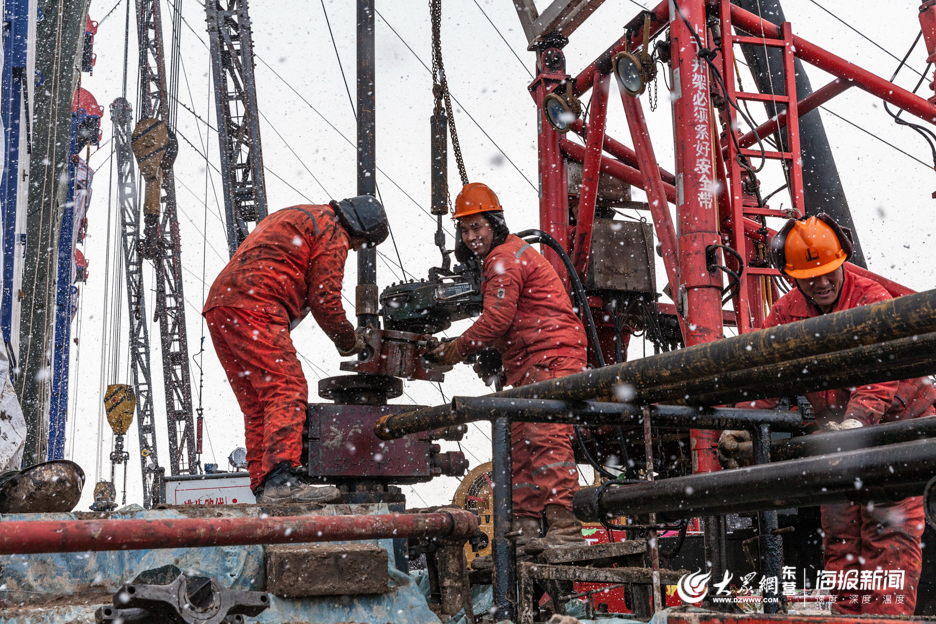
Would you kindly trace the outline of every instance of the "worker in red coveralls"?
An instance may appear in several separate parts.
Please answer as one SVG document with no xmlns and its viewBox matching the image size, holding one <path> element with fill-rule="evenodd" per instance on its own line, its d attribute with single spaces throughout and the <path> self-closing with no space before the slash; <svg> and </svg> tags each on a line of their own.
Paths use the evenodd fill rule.
<svg viewBox="0 0 936 624">
<path fill-rule="evenodd" d="M 264 218 L 245 240 L 212 285 L 203 311 L 216 352 L 244 414 L 248 468 L 252 488 L 259 502 L 330 502 L 341 497 L 336 487 L 314 487 L 306 483 L 299 469 L 309 390 L 289 333 L 309 312 L 344 357 L 359 353 L 365 348 L 364 336 L 349 323 L 340 299 L 347 251 L 380 244 L 388 235 L 388 222 L 382 205 L 372 196 L 360 196 L 324 205 L 300 205 L 277 211 Z"/>
<path fill-rule="evenodd" d="M 869 504 L 847 503 L 821 506 L 825 571 L 851 573 L 856 582 L 853 588 L 836 587 L 833 611 L 842 614 L 913 615 L 915 607 L 922 562 L 921 538 L 925 523 L 922 497 L 909 497 L 898 502 Z M 771 243 L 771 255 L 775 267 L 795 280 L 798 287 L 777 301 L 765 322 L 766 328 L 891 299 L 889 293 L 878 283 L 847 271 L 843 265 L 852 255 L 853 246 L 848 234 L 824 213 L 807 219 L 788 221 Z M 933 415 L 936 396 L 929 378 L 916 378 L 806 394 L 818 422 L 825 431 L 838 431 L 876 425 L 881 423 Z M 745 432 L 725 431 L 719 441 L 719 457 L 727 468 L 750 463 L 750 435 Z M 862 573 L 878 571 L 886 578 L 887 571 L 904 572 L 903 589 L 861 589 Z M 763 408 L 774 407 L 778 401 L 757 401 L 753 405 Z"/>
<path fill-rule="evenodd" d="M 494 347 L 501 355 L 507 385 L 520 386 L 584 371 L 586 364 L 586 335 L 555 268 L 529 244 L 508 232 L 502 208 L 495 193 L 483 183 L 469 183 L 456 198 L 454 218 L 457 222 L 456 255 L 462 261 L 473 253 L 483 264 L 483 311 L 479 319 L 457 339 L 442 344 L 426 356 L 442 364 L 452 365 L 485 348 Z M 572 426 L 540 423 L 513 423 L 511 427 L 513 488 L 513 531 L 518 554 L 532 554 L 549 546 L 583 542 L 580 524 L 571 511 L 573 495 L 578 489 L 578 473 L 571 444 Z M 545 515 L 547 534 L 540 538 L 541 519 Z M 476 568 L 488 562 L 484 559 L 474 559 Z"/>
</svg>

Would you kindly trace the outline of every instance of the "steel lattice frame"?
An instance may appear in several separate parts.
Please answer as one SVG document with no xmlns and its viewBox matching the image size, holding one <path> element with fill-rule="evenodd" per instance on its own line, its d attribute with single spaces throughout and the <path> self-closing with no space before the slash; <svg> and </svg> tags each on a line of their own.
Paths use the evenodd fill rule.
<svg viewBox="0 0 936 624">
<path fill-rule="evenodd" d="M 162 214 L 160 228 L 160 251 L 157 263 L 156 312 L 160 326 L 164 384 L 166 397 L 171 475 L 197 473 L 197 464 L 194 419 L 193 415 L 181 264 L 181 248 L 173 170 L 165 172 L 162 187 Z M 168 94 L 162 33 L 158 0 L 137 0 L 138 40 L 140 44 L 140 118 L 157 118 L 170 123 L 168 112 Z"/>
<path fill-rule="evenodd" d="M 226 0 L 226 8 L 213 1 L 206 2 L 206 9 L 218 126 L 229 254 L 233 256 L 239 245 L 247 236 L 249 222 L 257 223 L 267 215 L 267 208 L 254 71 L 254 59 L 247 0 Z"/>
<path fill-rule="evenodd" d="M 150 345 L 143 289 L 142 258 L 139 253 L 140 233 L 140 212 L 135 175 L 135 162 L 131 147 L 132 123 L 132 111 L 129 101 L 119 97 L 110 107 L 113 121 L 118 178 L 118 200 L 120 205 L 122 236 L 130 327 L 130 353 L 133 382 L 137 400 L 137 422 L 139 437 L 144 507 L 149 509 L 153 502 L 153 487 L 158 470 L 155 413 L 152 391 L 152 382 L 150 362 Z"/>
</svg>

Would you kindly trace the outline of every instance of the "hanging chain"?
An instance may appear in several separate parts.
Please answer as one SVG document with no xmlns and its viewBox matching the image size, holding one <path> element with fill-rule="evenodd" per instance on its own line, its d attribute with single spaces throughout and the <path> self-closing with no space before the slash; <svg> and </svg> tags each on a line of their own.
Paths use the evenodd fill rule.
<svg viewBox="0 0 936 624">
<path fill-rule="evenodd" d="M 658 104 L 658 74 L 655 74 L 651 83 L 649 91 L 649 103 L 651 112 L 655 112 L 657 108 Z"/>
<path fill-rule="evenodd" d="M 448 125 L 450 132 L 458 169 L 462 184 L 467 185 L 469 180 L 466 171 L 456 129 L 453 109 L 444 68 L 441 46 L 441 0 L 430 0 L 430 11 L 432 27 L 432 63 L 433 91 L 437 99 L 441 96 L 444 100 L 448 119 Z"/>
</svg>

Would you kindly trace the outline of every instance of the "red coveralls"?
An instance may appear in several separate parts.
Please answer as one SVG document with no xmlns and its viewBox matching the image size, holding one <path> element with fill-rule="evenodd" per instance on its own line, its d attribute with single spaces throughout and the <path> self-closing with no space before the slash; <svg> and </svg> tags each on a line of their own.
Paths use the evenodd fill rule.
<svg viewBox="0 0 936 624">
<path fill-rule="evenodd" d="M 341 302 L 341 287 L 350 243 L 348 234 L 339 224 L 332 208 L 326 205 L 301 205 L 277 211 L 264 218 L 242 244 L 212 285 L 203 311 L 216 352 L 244 414 L 248 468 L 251 478 L 251 488 L 256 490 L 269 472 L 281 462 L 288 461 L 295 467 L 300 465 L 302 431 L 305 425 L 308 387 L 289 334 L 291 328 L 310 311 L 318 324 L 339 348 L 350 349 L 355 343 L 354 328 L 348 320 Z"/>
<path fill-rule="evenodd" d="M 845 614 L 913 615 L 922 563 L 921 537 L 925 520 L 921 497 L 910 497 L 898 502 L 873 505 L 849 504 L 826 505 L 821 508 L 825 570 L 853 574 L 856 588 L 837 591 L 838 600 L 832 611 Z M 807 394 L 819 424 L 855 419 L 867 426 L 879 423 L 933 415 L 936 394 L 928 377 L 817 392 Z M 890 299 L 886 290 L 874 281 L 852 274 L 846 268 L 841 292 L 833 312 L 849 309 Z M 821 312 L 797 289 L 784 296 L 772 308 L 764 326 L 771 327 L 818 316 Z M 903 590 L 885 589 L 861 590 L 861 572 L 876 570 L 903 570 L 905 574 Z M 777 401 L 757 401 L 757 407 L 769 407 Z"/>
<path fill-rule="evenodd" d="M 507 383 L 515 387 L 583 371 L 586 364 L 586 338 L 583 326 L 574 312 L 568 295 L 554 268 L 533 247 L 514 235 L 509 235 L 505 242 L 491 250 L 483 264 L 483 311 L 481 316 L 457 341 L 459 353 L 466 355 L 492 346 L 501 353 Z M 560 504 L 570 509 L 574 494 L 578 489 L 578 475 L 571 444 L 572 426 L 540 423 L 513 423 L 511 427 L 513 488 L 513 515 L 539 517 L 547 504 Z"/>
</svg>

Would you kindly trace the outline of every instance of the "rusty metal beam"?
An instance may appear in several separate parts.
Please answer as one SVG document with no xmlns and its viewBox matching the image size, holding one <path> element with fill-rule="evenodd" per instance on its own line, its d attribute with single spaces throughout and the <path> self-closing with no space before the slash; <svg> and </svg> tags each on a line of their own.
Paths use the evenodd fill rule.
<svg viewBox="0 0 936 624">
<path fill-rule="evenodd" d="M 144 520 L 133 519 L 14 521 L 0 522 L 0 555 L 153 549 L 158 548 L 190 548 L 220 546 L 366 540 L 414 537 L 469 538 L 477 532 L 477 517 L 472 513 L 458 509 L 438 513 L 335 516 L 213 518 L 195 518 Z"/>
<path fill-rule="evenodd" d="M 524 29 L 528 39 L 528 50 L 534 50 L 543 39 L 550 34 L 555 33 L 567 38 L 600 6 L 606 1 L 604 0 L 553 0 L 550 5 L 546 7 L 542 13 L 535 17 L 528 30 L 525 24 Z M 522 24 L 525 20 L 518 2 L 517 9 Z"/>
</svg>

